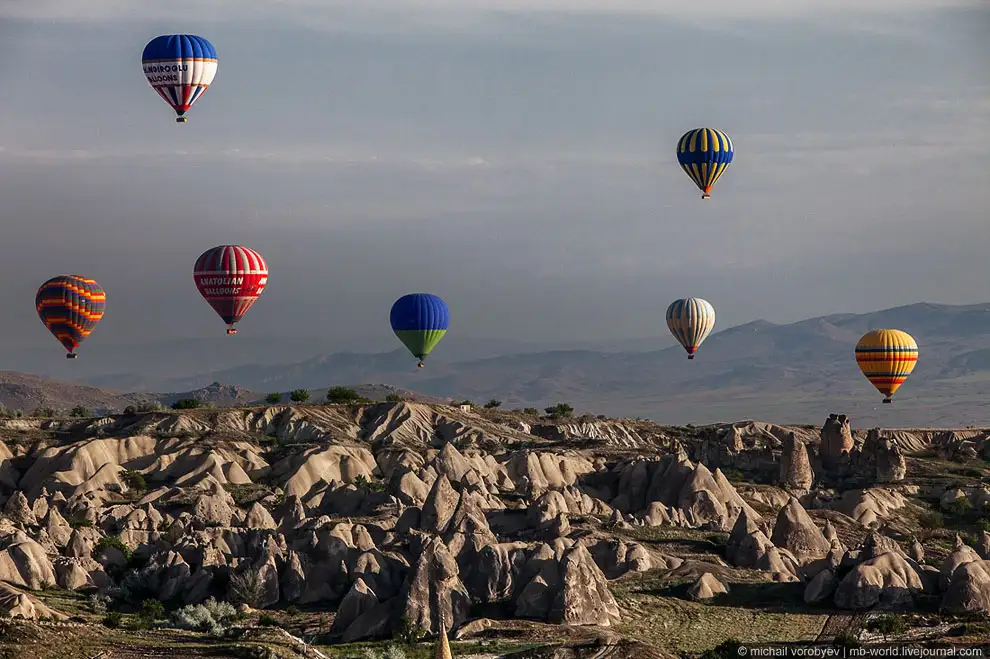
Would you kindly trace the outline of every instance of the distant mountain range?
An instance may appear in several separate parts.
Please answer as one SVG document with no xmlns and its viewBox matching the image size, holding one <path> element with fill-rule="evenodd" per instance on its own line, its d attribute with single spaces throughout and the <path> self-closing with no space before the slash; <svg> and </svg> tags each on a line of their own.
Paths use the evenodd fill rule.
<svg viewBox="0 0 990 659">
<path fill-rule="evenodd" d="M 445 354 L 443 342 L 421 370 L 403 349 L 384 353 L 334 353 L 277 366 L 266 360 L 168 381 L 173 391 L 192 391 L 209 382 L 218 382 L 255 392 L 286 391 L 297 388 L 320 389 L 339 384 L 380 382 L 439 398 L 500 399 L 506 407 L 542 407 L 564 400 L 580 411 L 621 416 L 641 416 L 668 423 L 702 423 L 743 418 L 768 418 L 789 423 L 820 423 L 829 412 L 846 412 L 862 426 L 948 426 L 987 425 L 990 415 L 990 304 L 956 306 L 921 303 L 864 314 L 837 314 L 782 325 L 760 320 L 714 333 L 691 362 L 678 345 L 657 350 L 555 350 L 521 351 L 472 359 Z M 853 357 L 854 344 L 864 332 L 883 327 L 900 328 L 914 336 L 920 347 L 919 365 L 890 405 L 879 405 L 881 397 L 861 374 Z M 121 390 L 139 374 L 121 374 Z M 115 386 L 113 378 L 103 377 L 99 384 Z M 669 346 L 671 341 L 664 337 L 657 344 Z"/>
</svg>

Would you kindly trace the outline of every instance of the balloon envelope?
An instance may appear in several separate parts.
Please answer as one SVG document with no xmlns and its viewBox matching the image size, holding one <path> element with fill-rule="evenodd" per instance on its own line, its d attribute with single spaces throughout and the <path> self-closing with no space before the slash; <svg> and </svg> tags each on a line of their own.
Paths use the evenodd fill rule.
<svg viewBox="0 0 990 659">
<path fill-rule="evenodd" d="M 703 193 L 702 199 L 708 198 L 714 185 L 732 161 L 734 152 L 732 141 L 726 133 L 713 128 L 699 128 L 688 131 L 679 139 L 677 146 L 677 158 L 682 168 Z"/>
<path fill-rule="evenodd" d="M 93 330 L 103 315 L 106 307 L 106 293 L 95 280 L 75 275 L 60 275 L 45 282 L 38 290 L 36 296 L 36 308 L 39 316 L 47 328 L 68 351 L 70 356 Z"/>
<path fill-rule="evenodd" d="M 858 342 L 855 349 L 856 360 L 862 372 L 885 398 L 884 402 L 889 403 L 892 396 L 905 381 L 916 365 L 919 352 L 918 347 L 913 337 L 905 332 L 894 329 L 878 329 L 866 333 Z"/>
<path fill-rule="evenodd" d="M 194 281 L 200 293 L 228 326 L 228 333 L 234 333 L 233 324 L 239 322 L 263 292 L 267 284 L 269 274 L 266 262 L 258 252 L 240 245 L 222 245 L 207 250 L 197 260 L 194 266 Z"/>
<path fill-rule="evenodd" d="M 666 314 L 666 319 L 669 330 L 675 338 L 686 350 L 690 359 L 694 359 L 694 354 L 709 335 L 715 326 L 715 308 L 703 298 L 688 298 L 675 300 L 668 308 Z"/>
<path fill-rule="evenodd" d="M 216 51 L 211 43 L 203 37 L 189 34 L 175 34 L 156 37 L 146 45 L 141 59 L 146 79 L 168 105 L 174 109 L 180 123 L 186 120 L 182 117 L 210 86 L 216 74 L 218 64 Z"/>
<path fill-rule="evenodd" d="M 416 293 L 403 296 L 394 303 L 390 312 L 390 321 L 392 330 L 413 356 L 418 357 L 421 366 L 424 359 L 444 336 L 448 328 L 450 316 L 448 307 L 442 299 L 435 295 L 423 293 Z"/>
</svg>

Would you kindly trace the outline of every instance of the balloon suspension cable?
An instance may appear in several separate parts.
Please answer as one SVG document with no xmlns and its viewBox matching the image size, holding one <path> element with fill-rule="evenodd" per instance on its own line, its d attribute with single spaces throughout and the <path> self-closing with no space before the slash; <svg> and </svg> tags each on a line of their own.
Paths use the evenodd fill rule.
<svg viewBox="0 0 990 659">
<path fill-rule="evenodd" d="M 889 397 L 885 398 L 884 398 L 882 402 L 885 404 L 890 404 L 892 403 L 892 399 Z"/>
</svg>

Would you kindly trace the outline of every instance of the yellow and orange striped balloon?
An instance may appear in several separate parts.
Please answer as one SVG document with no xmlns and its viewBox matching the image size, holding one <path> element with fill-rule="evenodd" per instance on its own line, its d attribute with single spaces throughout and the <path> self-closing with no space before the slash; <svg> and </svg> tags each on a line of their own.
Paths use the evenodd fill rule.
<svg viewBox="0 0 990 659">
<path fill-rule="evenodd" d="M 856 345 L 855 354 L 857 362 L 862 372 L 884 397 L 883 403 L 891 403 L 891 397 L 906 380 L 915 367 L 919 353 L 917 344 L 913 337 L 905 332 L 895 329 L 877 329 L 869 332 L 862 337 Z"/>
</svg>

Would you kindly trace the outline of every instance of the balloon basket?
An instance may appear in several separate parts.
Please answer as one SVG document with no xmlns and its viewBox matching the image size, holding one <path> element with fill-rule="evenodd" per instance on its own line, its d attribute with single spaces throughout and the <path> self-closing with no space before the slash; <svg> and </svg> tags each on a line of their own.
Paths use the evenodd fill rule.
<svg viewBox="0 0 990 659">
<path fill-rule="evenodd" d="M 701 198 L 702 200 L 706 200 L 710 199 L 710 195 L 708 194 L 703 194 Z"/>
<path fill-rule="evenodd" d="M 176 123 L 186 123 L 188 122 L 188 118 L 184 117 L 177 117 L 176 119 Z"/>
<path fill-rule="evenodd" d="M 695 359 L 695 355 L 691 354 L 689 354 L 688 357 L 689 360 L 693 360 Z"/>
<path fill-rule="evenodd" d="M 66 356 L 67 359 L 77 359 L 78 357 L 78 355 L 74 353 L 67 353 Z"/>
<path fill-rule="evenodd" d="M 421 361 L 417 364 L 417 368 L 419 368 L 421 369 L 425 367 L 425 365 L 423 361 Z"/>
<path fill-rule="evenodd" d="M 884 405 L 885 404 L 890 404 L 892 403 L 892 399 L 890 398 L 886 398 L 882 401 Z"/>
<path fill-rule="evenodd" d="M 237 333 L 237 329 L 233 328 L 229 328 L 225 331 L 227 335 L 236 335 Z"/>
</svg>

